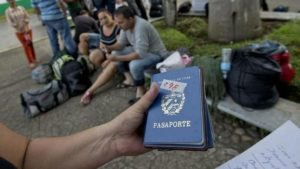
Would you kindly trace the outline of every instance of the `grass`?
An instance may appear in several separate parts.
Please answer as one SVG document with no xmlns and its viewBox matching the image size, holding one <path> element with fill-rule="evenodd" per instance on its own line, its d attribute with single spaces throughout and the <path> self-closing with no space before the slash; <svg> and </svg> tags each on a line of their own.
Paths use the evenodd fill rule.
<svg viewBox="0 0 300 169">
<path fill-rule="evenodd" d="M 263 23 L 263 36 L 252 40 L 247 40 L 245 41 L 227 44 L 218 43 L 210 41 L 207 36 L 208 28 L 206 21 L 200 18 L 191 17 L 181 18 L 179 19 L 175 28 L 168 28 L 163 21 L 153 23 L 158 30 L 168 50 L 175 50 L 180 47 L 187 47 L 193 53 L 194 57 L 194 62 L 196 65 L 200 65 L 200 61 L 202 56 L 221 56 L 221 49 L 227 47 L 234 48 L 238 48 L 243 47 L 249 44 L 254 43 L 260 42 L 264 40 L 271 40 L 279 42 L 282 44 L 286 45 L 290 53 L 292 66 L 296 69 L 296 76 L 292 82 L 291 86 L 286 90 L 290 92 L 287 97 L 289 99 L 300 103 L 300 77 L 299 79 L 300 72 L 300 21 L 294 21 L 283 23 L 274 22 L 268 23 Z"/>
</svg>

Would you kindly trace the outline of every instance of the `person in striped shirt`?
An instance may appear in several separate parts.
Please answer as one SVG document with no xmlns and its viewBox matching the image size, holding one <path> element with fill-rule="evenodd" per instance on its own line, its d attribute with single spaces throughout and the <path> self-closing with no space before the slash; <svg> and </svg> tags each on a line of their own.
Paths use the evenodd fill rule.
<svg viewBox="0 0 300 169">
<path fill-rule="evenodd" d="M 60 34 L 64 42 L 64 46 L 66 51 L 69 55 L 76 56 L 77 56 L 77 47 L 72 37 L 70 27 L 66 18 L 66 10 L 62 1 L 63 0 L 32 0 L 32 5 L 37 13 L 41 15 L 41 18 L 47 29 L 47 31 L 50 42 L 51 47 L 53 52 L 53 56 L 57 56 L 60 54 L 60 50 L 58 38 L 58 33 Z"/>
<path fill-rule="evenodd" d="M 9 24 L 15 29 L 17 38 L 18 38 L 21 43 L 23 47 L 29 64 L 29 68 L 31 68 L 32 69 L 36 67 L 36 57 L 34 47 L 32 41 L 32 31 L 29 25 L 29 16 L 26 10 L 21 6 L 17 6 L 15 0 L 7 0 L 9 6 L 6 10 L 5 12 L 6 18 Z"/>
</svg>

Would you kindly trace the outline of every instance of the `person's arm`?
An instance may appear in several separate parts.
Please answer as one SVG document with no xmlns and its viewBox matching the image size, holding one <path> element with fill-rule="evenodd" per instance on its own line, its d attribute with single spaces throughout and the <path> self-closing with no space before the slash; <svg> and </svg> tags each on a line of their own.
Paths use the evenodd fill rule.
<svg viewBox="0 0 300 169">
<path fill-rule="evenodd" d="M 29 141 L 27 138 L 12 131 L 2 124 L 0 122 L 0 134 L 1 132 L 0 141 L 0 157 L 3 158 L 7 161 L 8 161 L 17 168 L 23 168 L 23 162 L 25 154 L 26 149 Z"/>
<path fill-rule="evenodd" d="M 15 28 L 17 28 L 17 23 L 13 21 L 10 15 L 8 10 L 6 10 L 5 13 L 6 19 L 9 24 L 10 25 Z"/>
<path fill-rule="evenodd" d="M 73 135 L 65 137 L 50 138 L 34 139 L 29 143 L 24 163 L 24 169 L 51 169 L 55 168 L 74 169 L 89 169 L 96 168 L 120 156 L 133 155 L 138 155 L 150 150 L 145 148 L 144 149 L 142 137 L 139 131 L 141 131 L 142 123 L 145 117 L 145 113 L 156 97 L 158 92 L 158 86 L 154 83 L 150 89 L 137 103 L 130 107 L 114 119 L 111 121 L 103 125 L 95 127 Z"/>
<path fill-rule="evenodd" d="M 67 10 L 63 1 L 61 0 L 57 0 L 57 4 L 58 6 L 62 11 L 65 17 L 67 17 L 67 11 L 65 10 Z"/>
<path fill-rule="evenodd" d="M 22 11 L 23 9 L 24 15 L 24 27 L 23 31 L 26 32 L 28 32 L 30 29 L 29 25 L 30 17 L 28 13 L 23 6 L 22 8 L 21 6 Z"/>
<path fill-rule="evenodd" d="M 122 30 L 120 33 L 119 37 L 117 38 L 118 40 L 115 44 L 108 46 L 106 46 L 106 48 L 108 51 L 109 52 L 113 51 L 114 50 L 120 50 L 124 48 L 127 44 L 129 44 L 128 40 L 126 36 L 126 33 Z"/>
<path fill-rule="evenodd" d="M 106 45 L 106 49 L 109 51 L 117 50 L 121 50 L 123 48 L 123 44 L 122 46 L 119 42 L 114 43 L 116 44 L 111 45 L 107 46 L 109 45 Z"/>
<path fill-rule="evenodd" d="M 140 59 L 140 57 L 138 53 L 134 52 L 126 55 L 119 56 L 115 56 L 110 54 L 106 54 L 108 55 L 106 56 L 108 60 L 113 61 L 130 61 L 138 59 Z"/>
<path fill-rule="evenodd" d="M 28 13 L 25 9 L 26 8 L 22 7 L 21 8 L 23 11 L 25 15 L 24 18 L 24 22 L 27 24 L 29 24 L 30 17 Z"/>
</svg>

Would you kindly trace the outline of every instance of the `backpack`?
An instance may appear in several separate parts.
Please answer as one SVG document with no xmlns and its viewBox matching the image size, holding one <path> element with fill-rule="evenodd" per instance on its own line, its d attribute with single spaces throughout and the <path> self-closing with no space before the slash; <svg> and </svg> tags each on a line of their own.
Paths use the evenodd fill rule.
<svg viewBox="0 0 300 169">
<path fill-rule="evenodd" d="M 64 64 L 61 70 L 61 74 L 62 80 L 67 86 L 68 91 L 71 97 L 72 96 L 76 96 L 81 94 L 85 92 L 91 85 L 92 84 L 89 78 L 89 74 L 87 66 L 77 61 L 73 60 Z"/>
<path fill-rule="evenodd" d="M 50 83 L 43 87 L 39 89 L 32 89 L 28 91 L 23 92 L 20 96 L 21 98 L 21 103 L 24 112 L 27 117 L 30 118 L 37 116 L 38 114 L 46 112 L 59 105 L 69 99 L 69 95 L 67 91 L 66 84 L 65 86 L 62 82 L 55 80 L 54 80 L 50 82 Z"/>
<path fill-rule="evenodd" d="M 280 80 L 279 84 L 277 84 L 278 87 L 282 87 L 290 85 L 290 84 L 294 78 L 296 73 L 295 70 L 290 63 L 290 55 L 286 47 L 286 46 L 283 45 L 272 41 L 265 41 L 259 44 L 252 44 L 251 47 L 254 50 L 263 52 L 269 57 L 276 61 L 280 66 L 281 70 Z"/>
<path fill-rule="evenodd" d="M 279 97 L 276 86 L 280 78 L 281 71 L 279 66 L 273 59 L 269 58 L 265 52 L 255 50 L 251 47 L 245 47 L 247 48 L 238 49 L 233 51 L 231 57 L 231 69 L 228 74 L 227 83 L 227 89 L 229 94 L 235 102 L 243 106 L 256 109 L 260 109 L 267 108 L 272 106 L 278 101 Z"/>
<path fill-rule="evenodd" d="M 71 56 L 64 54 L 66 55 L 63 55 L 59 57 L 53 61 L 52 62 L 52 67 L 55 79 L 57 80 L 61 80 L 61 70 L 63 65 L 67 62 L 74 60 L 75 59 Z"/>
<path fill-rule="evenodd" d="M 43 64 L 41 65 L 40 65 L 34 69 L 32 70 L 31 75 L 32 80 L 36 82 L 37 83 L 41 84 L 45 84 L 49 82 L 53 79 L 53 74 L 51 66 L 48 64 Z"/>
</svg>

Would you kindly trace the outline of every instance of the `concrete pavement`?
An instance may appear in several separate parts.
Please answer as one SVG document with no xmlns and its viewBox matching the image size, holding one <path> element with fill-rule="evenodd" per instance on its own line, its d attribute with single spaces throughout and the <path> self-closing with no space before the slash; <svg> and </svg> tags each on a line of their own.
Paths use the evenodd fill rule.
<svg viewBox="0 0 300 169">
<path fill-rule="evenodd" d="M 0 122 L 3 123 L 13 130 L 30 138 L 52 136 L 63 136 L 72 134 L 94 126 L 103 124 L 115 117 L 128 107 L 128 100 L 135 96 L 135 89 L 119 89 L 115 88 L 116 84 L 121 79 L 116 76 L 109 84 L 98 90 L 97 94 L 90 105 L 83 107 L 79 105 L 80 96 L 72 98 L 63 104 L 48 112 L 32 119 L 28 119 L 24 116 L 20 101 L 20 94 L 25 91 L 34 88 L 39 88 L 43 86 L 36 84 L 30 78 L 30 71 L 27 67 L 26 61 L 22 48 L 17 48 L 1 53 L 0 72 Z M 213 120 L 216 136 L 216 143 L 215 148 L 207 152 L 172 151 L 164 152 L 154 150 L 146 154 L 136 157 L 122 157 L 111 162 L 102 167 L 106 169 L 141 169 L 139 168 L 148 169 L 193 169 L 197 168 L 202 169 L 211 169 L 216 167 L 242 152 L 261 138 L 254 127 L 240 123 L 232 118 L 218 113 L 213 113 Z M 48 39 L 44 39 L 35 43 L 36 52 L 39 60 L 43 62 L 50 60 L 51 52 Z"/>
<path fill-rule="evenodd" d="M 4 20 L 5 21 L 0 21 L 0 45 L 0 58 L 2 52 L 10 50 L 17 47 L 20 47 L 21 45 L 17 38 L 16 37 L 14 29 Z M 35 42 L 45 38 L 47 38 L 47 33 L 45 27 L 43 27 L 41 23 L 38 19 L 36 15 L 31 15 L 30 18 L 30 24 L 32 28 L 33 32 L 33 41 Z"/>
<path fill-rule="evenodd" d="M 20 93 L 33 88 L 38 88 L 42 86 L 34 83 L 30 78 L 30 71 L 25 64 L 22 48 L 19 48 L 1 53 L 0 72 L 0 122 L 17 132 L 29 137 L 62 136 L 72 134 L 97 125 L 100 125 L 114 118 L 128 107 L 127 101 L 131 98 L 135 96 L 135 89 L 118 89 L 115 87 L 120 78 L 116 77 L 110 83 L 99 90 L 96 95 L 91 104 L 85 107 L 79 105 L 80 96 L 72 98 L 63 104 L 48 112 L 32 119 L 28 119 L 24 116 L 20 101 Z M 207 152 L 171 151 L 163 152 L 155 150 L 146 154 L 136 157 L 122 157 L 111 162 L 102 167 L 105 169 L 164 169 L 211 169 L 216 167 L 242 152 L 249 147 L 261 139 L 255 127 L 239 122 L 228 116 L 218 113 L 212 113 L 213 121 L 216 137 L 216 143 L 215 148 Z M 44 61 L 49 60 L 51 51 L 47 39 L 35 43 L 36 53 L 40 56 L 39 59 Z"/>
</svg>

